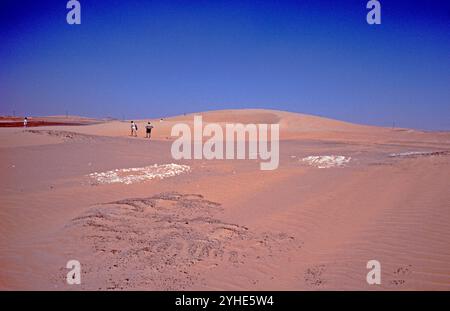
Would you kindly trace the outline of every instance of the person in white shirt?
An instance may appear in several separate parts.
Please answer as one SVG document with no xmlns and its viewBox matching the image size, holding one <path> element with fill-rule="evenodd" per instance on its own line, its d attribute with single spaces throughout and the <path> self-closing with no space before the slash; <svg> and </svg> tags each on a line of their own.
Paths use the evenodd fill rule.
<svg viewBox="0 0 450 311">
<path fill-rule="evenodd" d="M 131 121 L 131 136 L 137 136 L 137 132 L 138 128 L 136 123 L 133 121 Z"/>
</svg>

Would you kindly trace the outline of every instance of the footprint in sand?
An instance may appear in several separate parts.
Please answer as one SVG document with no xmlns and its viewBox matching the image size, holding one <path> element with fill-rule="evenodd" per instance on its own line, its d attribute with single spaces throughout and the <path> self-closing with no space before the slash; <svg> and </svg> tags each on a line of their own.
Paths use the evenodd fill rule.
<svg viewBox="0 0 450 311">
<path fill-rule="evenodd" d="M 318 287 L 326 283 L 326 282 L 323 277 L 323 275 L 326 270 L 326 266 L 322 264 L 320 265 L 316 265 L 311 267 L 306 270 L 304 276 L 304 280 L 305 284 L 309 286 Z"/>
<path fill-rule="evenodd" d="M 406 266 L 402 266 L 396 269 L 393 273 L 393 275 L 394 279 L 390 280 L 389 284 L 396 286 L 404 285 L 406 283 L 406 279 L 412 274 L 412 265 L 408 265 Z"/>
</svg>

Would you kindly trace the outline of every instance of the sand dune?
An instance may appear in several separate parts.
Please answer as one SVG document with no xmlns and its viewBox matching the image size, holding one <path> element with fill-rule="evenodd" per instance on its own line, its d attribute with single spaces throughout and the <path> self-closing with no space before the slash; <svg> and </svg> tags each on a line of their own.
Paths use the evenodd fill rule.
<svg viewBox="0 0 450 311">
<path fill-rule="evenodd" d="M 357 125 L 318 117 L 279 111 L 249 109 L 202 112 L 203 122 L 232 123 L 280 123 L 280 167 L 275 171 L 261 171 L 256 160 L 172 160 L 170 129 L 177 121 L 192 124 L 193 114 L 151 120 L 155 127 L 151 141 L 142 137 L 146 119 L 138 120 L 140 138 L 129 137 L 129 121 L 84 120 L 86 125 L 43 126 L 26 128 L 0 128 L 0 168 L 2 172 L 0 183 L 0 289 L 110 290 L 133 289 L 164 290 L 182 289 L 221 290 L 263 289 L 310 290 L 337 289 L 375 290 L 438 289 L 450 290 L 450 196 L 448 177 L 450 173 L 450 134 Z M 65 263 L 71 259 L 78 259 L 82 266 L 82 284 L 77 287 L 67 285 Z M 366 262 L 374 258 L 382 264 L 382 285 L 368 286 Z M 83 120 L 77 117 L 52 117 L 69 123 Z M 120 182 L 98 182 L 99 175 Z M 174 173 L 176 168 L 183 168 L 182 173 Z M 153 178 L 159 174 L 167 178 Z"/>
<path fill-rule="evenodd" d="M 286 140 L 291 139 L 333 141 L 337 141 L 353 143 L 403 145 L 413 144 L 413 146 L 430 146 L 439 147 L 442 143 L 446 144 L 450 143 L 450 135 L 446 132 L 427 132 L 398 128 L 393 129 L 380 127 L 360 125 L 314 116 L 275 110 L 251 109 L 244 109 L 240 110 L 227 110 L 200 112 L 160 119 L 150 119 L 134 120 L 138 125 L 141 138 L 145 136 L 144 131 L 145 126 L 149 120 L 155 127 L 152 133 L 153 140 L 171 140 L 171 130 L 173 125 L 181 122 L 193 126 L 193 119 L 196 114 L 202 116 L 204 125 L 211 123 L 217 123 L 223 126 L 227 123 L 258 124 L 269 124 L 276 123 L 280 124 L 280 139 Z M 59 126 L 49 126 L 29 127 L 37 131 L 46 131 L 68 132 L 91 135 L 117 137 L 124 137 L 130 132 L 130 121 L 110 120 L 109 121 L 92 119 L 75 116 L 74 117 L 56 116 L 54 117 L 40 117 L 39 120 L 61 122 L 65 122 L 69 125 Z M 6 133 L 23 133 L 23 128 L 4 128 L 2 131 L 4 139 L 8 139 Z M 20 142 L 9 140 L 3 146 L 11 144 L 17 145 L 22 143 Z M 31 143 L 29 139 L 22 139 L 24 144 Z M 78 123 L 74 126 L 70 124 Z"/>
</svg>

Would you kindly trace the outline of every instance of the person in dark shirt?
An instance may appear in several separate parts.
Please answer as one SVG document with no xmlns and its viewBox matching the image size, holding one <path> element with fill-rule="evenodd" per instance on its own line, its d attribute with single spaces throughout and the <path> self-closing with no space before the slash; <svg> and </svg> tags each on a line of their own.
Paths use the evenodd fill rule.
<svg viewBox="0 0 450 311">
<path fill-rule="evenodd" d="M 153 126 L 149 121 L 148 124 L 146 126 L 146 138 L 150 138 L 151 136 L 151 131 L 153 127 Z"/>
</svg>

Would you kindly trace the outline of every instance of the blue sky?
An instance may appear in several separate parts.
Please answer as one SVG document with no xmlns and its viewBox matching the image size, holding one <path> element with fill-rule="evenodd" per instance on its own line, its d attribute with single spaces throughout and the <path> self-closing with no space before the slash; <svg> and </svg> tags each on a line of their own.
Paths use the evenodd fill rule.
<svg viewBox="0 0 450 311">
<path fill-rule="evenodd" d="M 450 1 L 405 1 L 381 0 L 382 24 L 374 26 L 366 24 L 366 0 L 328 1 L 156 1 L 80 0 L 82 25 L 67 25 L 66 20 L 66 1 L 27 1 L 1 0 L 0 5 L 0 114 L 35 115 L 75 114 L 97 117 L 137 118 L 156 117 L 206 110 L 234 108 L 270 108 L 319 115 L 359 123 L 389 126 L 395 121 L 397 126 L 427 129 L 450 129 Z"/>
</svg>

